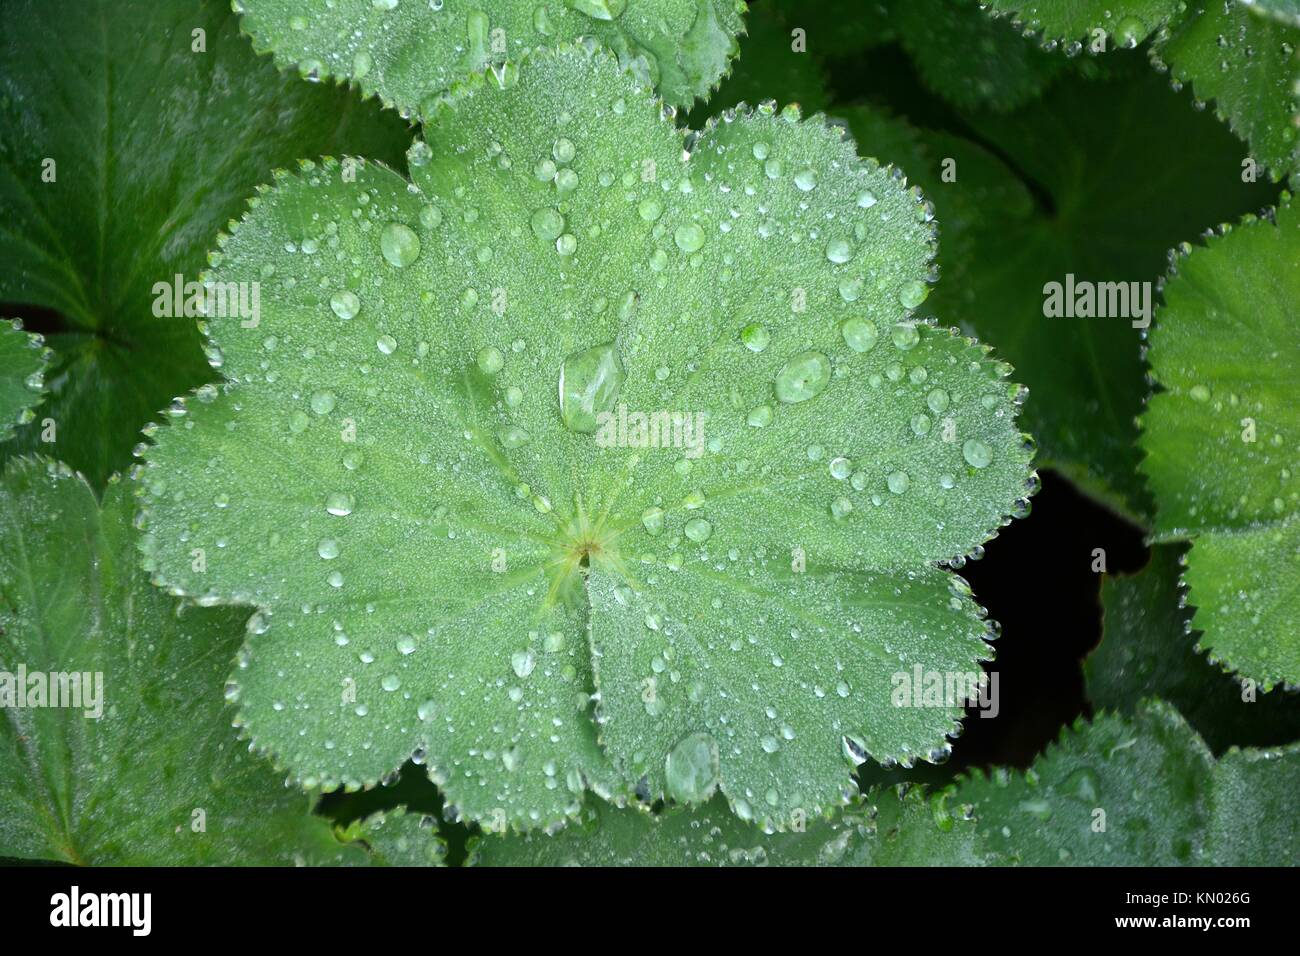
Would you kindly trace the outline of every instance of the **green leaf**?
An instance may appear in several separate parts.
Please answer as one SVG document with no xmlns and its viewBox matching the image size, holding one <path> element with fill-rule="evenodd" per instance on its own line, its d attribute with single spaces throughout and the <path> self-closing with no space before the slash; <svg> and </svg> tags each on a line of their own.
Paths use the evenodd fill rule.
<svg viewBox="0 0 1300 956">
<path fill-rule="evenodd" d="M 1185 0 L 987 0 L 988 7 L 997 15 L 1010 15 L 1016 25 L 1035 33 L 1041 33 L 1047 42 L 1058 41 L 1075 45 L 1073 52 L 1096 37 L 1100 30 L 1108 39 L 1108 48 L 1136 46 L 1185 9 Z"/>
<path fill-rule="evenodd" d="M 777 4 L 767 2 L 760 4 L 749 12 L 746 24 L 747 31 L 741 42 L 739 55 L 730 74 L 707 101 L 698 102 L 687 118 L 686 125 L 694 129 L 702 128 L 711 117 L 743 103 L 753 106 L 773 98 L 781 105 L 796 103 L 806 115 L 825 109 L 829 101 L 820 59 L 808 51 L 794 49 L 790 23 Z"/>
<path fill-rule="evenodd" d="M 1067 53 L 1077 54 L 1081 48 L 1103 53 L 1093 45 L 1101 30 L 1109 40 L 1105 49 L 1128 48 L 1153 35 L 1152 62 L 1179 85 L 1190 82 L 1199 100 L 1214 100 L 1218 116 L 1251 145 L 1253 156 L 1269 169 L 1275 181 L 1300 169 L 1296 97 L 1300 74 L 1300 14 L 1296 14 L 1294 0 L 1191 0 L 1082 0 L 988 0 L 994 13 L 1014 13 L 1016 21 L 1045 36 L 1050 47 L 1063 41 Z"/>
<path fill-rule="evenodd" d="M 251 757 L 230 728 L 230 714 L 221 699 L 222 680 L 242 635 L 242 614 L 228 609 L 181 608 L 154 588 L 137 568 L 137 537 L 131 525 L 133 503 L 125 485 L 111 481 L 101 510 L 90 487 L 60 464 L 17 458 L 0 479 L 0 765 L 0 856 L 104 865 L 280 865 L 366 862 L 363 851 L 337 842 L 327 822 L 311 815 L 307 795 L 285 789 L 279 773 Z M 80 706 L 52 706 L 59 675 L 80 675 Z M 40 687 L 50 687 L 38 707 L 35 695 Z"/>
<path fill-rule="evenodd" d="M 156 282 L 197 281 L 218 228 L 238 212 L 256 184 L 270 179 L 270 169 L 306 155 L 368 144 L 371 156 L 401 158 L 390 145 L 405 137 L 401 122 L 354 102 L 345 91 L 316 89 L 277 74 L 270 63 L 257 60 L 239 34 L 228 4 L 215 0 L 73 0 L 55 5 L 38 0 L 16 0 L 5 11 L 6 28 L 0 38 L 0 203 L 7 211 L 0 232 L 0 302 L 45 335 L 56 356 L 48 377 L 50 397 L 43 416 L 55 419 L 57 443 L 44 443 L 39 422 L 22 429 L 5 454 L 35 450 L 55 454 L 100 487 L 110 473 L 126 465 L 141 426 L 176 396 L 213 378 L 192 317 L 155 318 Z M 37 321 L 41 310 L 55 310 L 56 318 Z"/>
<path fill-rule="evenodd" d="M 43 337 L 38 334 L 24 332 L 21 322 L 13 320 L 0 320 L 0 442 L 12 437 L 15 427 L 31 421 L 34 415 L 32 409 L 43 400 L 45 391 L 44 378 L 50 359 L 50 350 L 44 346 Z"/>
<path fill-rule="evenodd" d="M 1105 577 L 1102 586 L 1104 629 L 1101 643 L 1085 662 L 1088 694 L 1094 708 L 1130 712 L 1139 700 L 1156 695 L 1174 704 L 1217 754 L 1234 745 L 1274 745 L 1300 739 L 1300 695 L 1279 690 L 1263 695 L 1210 665 L 1193 637 L 1190 609 L 1184 607 L 1179 582 L 1181 558 L 1185 549 L 1176 545 L 1155 545 L 1150 563 L 1141 573 L 1126 577 Z"/>
<path fill-rule="evenodd" d="M 272 263 L 278 278 L 263 285 L 263 328 L 209 324 L 231 385 L 209 392 L 156 436 L 141 476 L 149 565 L 165 585 L 201 599 L 263 608 L 237 676 L 241 720 L 255 740 L 307 783 L 372 785 L 419 749 L 452 805 L 491 829 L 539 827 L 578 811 L 584 785 L 621 800 L 631 789 L 697 803 L 719 786 L 736 810 L 777 825 L 843 803 L 854 757 L 909 761 L 943 752 L 962 707 L 891 708 L 891 674 L 917 666 L 978 673 L 987 626 L 960 580 L 930 566 L 976 547 L 1007 519 L 1031 476 L 1007 370 L 978 344 L 917 319 L 933 250 L 927 209 L 882 168 L 857 160 L 838 128 L 761 110 L 709 128 L 685 157 L 683 136 L 610 57 L 569 49 L 533 56 L 503 90 L 490 82 L 445 111 L 412 152 L 414 183 L 371 165 L 345 183 L 332 162 L 280 180 L 224 243 L 217 279 L 234 282 Z M 623 412 L 688 416 L 691 427 L 639 448 L 617 433 Z M 599 691 L 600 748 L 589 695 Z"/>
<path fill-rule="evenodd" d="M 377 813 L 351 825 L 346 832 L 344 838 L 363 842 L 368 846 L 372 860 L 378 865 L 408 867 L 440 866 L 445 863 L 446 846 L 438 834 L 435 817 L 428 815 L 398 809 L 392 811 Z"/>
<path fill-rule="evenodd" d="M 535 49 L 544 49 L 590 37 L 614 52 L 639 81 L 655 86 L 666 103 L 689 107 L 694 100 L 707 97 L 726 72 L 743 28 L 744 2 L 734 0 L 479 0 L 473 7 L 416 0 L 341 0 L 306 10 L 300 0 L 239 0 L 245 26 L 259 51 L 271 50 L 282 67 L 294 66 L 310 80 L 332 77 L 358 85 L 366 96 L 377 95 L 383 103 L 408 115 L 430 110 L 446 92 L 474 74 L 497 69 Z"/>
<path fill-rule="evenodd" d="M 482 837 L 471 846 L 469 864 L 483 866 L 968 866 L 985 863 L 973 821 L 953 818 L 942 796 L 928 799 L 923 788 L 902 787 L 875 790 L 857 799 L 832 820 L 812 819 L 799 831 L 768 834 L 738 819 L 720 797 L 695 809 L 671 809 L 657 815 L 637 810 L 617 810 L 593 801 L 579 819 L 553 834 L 539 832 L 520 835 Z"/>
<path fill-rule="evenodd" d="M 1300 782 L 1300 743 L 1267 750 L 1232 750 L 1219 761 L 1214 772 L 1213 810 L 1205 839 L 1207 859 L 1217 866 L 1295 866 L 1300 856 L 1300 823 L 1295 815 L 1294 798 Z"/>
<path fill-rule="evenodd" d="M 969 805 L 988 850 L 1009 862 L 1031 866 L 1080 865 L 1134 866 L 1241 865 L 1293 865 L 1300 851 L 1300 829 L 1288 807 L 1300 779 L 1300 752 L 1296 745 L 1272 751 L 1231 751 L 1218 762 L 1174 708 L 1156 699 L 1139 704 L 1132 720 L 1105 713 L 1063 735 L 1025 774 L 999 770 L 962 780 L 950 793 L 950 806 Z"/>
<path fill-rule="evenodd" d="M 1139 332 L 1128 317 L 1046 317 L 1047 284 L 1068 282 L 1151 282 L 1151 293 L 1167 262 L 1167 250 L 1188 236 L 1267 201 L 1269 186 L 1241 182 L 1241 146 L 1229 133 L 1153 76 L 1126 84 L 1062 78 L 1042 100 L 1014 114 L 971 114 L 968 120 L 981 141 L 998 144 L 1001 158 L 943 137 L 926 148 L 932 156 L 955 159 L 955 181 L 934 183 L 926 190 L 942 229 L 940 264 L 944 278 L 931 301 L 937 312 L 995 344 L 1016 367 L 1031 394 L 1024 413 L 1041 451 L 1042 462 L 1059 468 L 1092 494 L 1125 513 L 1141 516 L 1151 508 L 1137 474 L 1136 418 L 1145 392 Z M 960 225 L 960 240 L 947 243 L 949 220 Z M 1156 178 L 1136 174 L 1134 164 L 1161 172 Z"/>
<path fill-rule="evenodd" d="M 1253 156 L 1270 171 L 1275 180 L 1300 169 L 1297 97 L 1300 93 L 1300 23 L 1255 15 L 1246 3 L 1227 3 L 1216 0 L 1201 0 L 1193 6 L 1195 12 L 1177 22 L 1155 48 L 1156 61 L 1168 65 L 1172 79 L 1190 84 L 1199 100 L 1213 100 L 1217 115 L 1229 124 L 1235 133 L 1250 144 Z"/>
<path fill-rule="evenodd" d="M 1294 26 L 1300 26 L 1300 0 L 1246 0 L 1246 4 L 1250 12 L 1263 16 Z"/>
<path fill-rule="evenodd" d="M 1300 212 L 1287 196 L 1272 221 L 1249 218 L 1239 228 L 1224 227 L 1202 247 L 1185 249 L 1167 282 L 1148 350 L 1154 381 L 1160 386 L 1142 419 L 1143 468 L 1157 501 L 1154 533 L 1163 540 L 1192 538 L 1186 578 L 1196 627 L 1204 632 L 1200 642 L 1213 659 L 1270 689 L 1275 683 L 1300 684 L 1300 639 L 1293 624 L 1300 611 L 1296 558 L 1300 551 L 1300 458 L 1297 454 L 1300 414 L 1294 395 L 1300 364 L 1294 344 L 1297 303 L 1300 299 Z"/>
<path fill-rule="evenodd" d="M 903 0 L 892 5 L 902 43 L 927 86 L 961 109 L 986 107 L 1002 111 L 1012 110 L 1039 96 L 1050 80 L 1065 68 L 1067 61 L 1028 41 L 1005 20 L 988 17 L 981 12 L 979 0 Z"/>
</svg>

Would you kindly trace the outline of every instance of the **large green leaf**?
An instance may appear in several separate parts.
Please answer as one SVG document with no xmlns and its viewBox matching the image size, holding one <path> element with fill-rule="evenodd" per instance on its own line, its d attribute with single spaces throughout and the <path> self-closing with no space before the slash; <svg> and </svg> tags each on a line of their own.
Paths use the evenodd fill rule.
<svg viewBox="0 0 1300 956">
<path fill-rule="evenodd" d="M 988 625 L 959 580 L 931 566 L 976 547 L 1008 519 L 1031 476 L 1007 368 L 975 343 L 917 318 L 933 250 L 928 209 L 882 168 L 857 159 L 837 128 L 764 109 L 709 128 L 685 156 L 683 136 L 611 58 L 572 48 L 533 56 L 500 89 L 493 80 L 447 109 L 412 152 L 414 183 L 373 165 L 345 184 L 330 163 L 282 178 L 224 243 L 216 278 L 233 282 L 273 264 L 258 331 L 215 320 L 208 330 L 231 384 L 205 393 L 156 436 L 141 477 L 149 565 L 163 584 L 204 601 L 258 605 L 262 610 L 237 675 L 240 718 L 254 739 L 308 784 L 369 786 L 419 750 L 458 811 L 492 828 L 541 826 L 578 811 L 582 789 L 701 801 L 719 786 L 736 810 L 777 826 L 843 802 L 853 758 L 908 761 L 942 753 L 963 709 L 957 700 L 911 709 L 890 706 L 891 675 L 914 668 L 978 673 Z M 625 412 L 690 414 L 703 429 L 634 448 L 611 432 Z"/>
<path fill-rule="evenodd" d="M 367 96 L 375 95 L 407 116 L 428 108 L 460 81 L 535 50 L 590 37 L 609 48 L 642 81 L 655 85 L 666 102 L 681 107 L 707 96 L 727 71 L 743 27 L 744 1 L 735 0 L 478 0 L 475 4 L 390 0 L 340 0 L 308 8 L 299 0 L 235 0 L 258 50 L 271 50 L 282 65 L 293 65 L 311 80 L 329 77 L 356 83 Z"/>
<path fill-rule="evenodd" d="M 874 790 L 848 806 L 831 821 L 815 818 L 796 831 L 767 834 L 730 813 L 720 797 L 697 809 L 671 809 L 657 815 L 631 809 L 617 810 L 601 803 L 593 803 L 580 818 L 553 835 L 540 832 L 502 837 L 484 836 L 472 846 L 469 863 L 482 866 L 967 866 L 988 863 L 972 820 L 952 816 L 943 797 L 928 798 L 923 789 L 903 787 Z"/>
<path fill-rule="evenodd" d="M 1107 503 L 1135 515 L 1150 509 L 1136 472 L 1135 424 L 1145 390 L 1139 331 L 1128 317 L 1065 318 L 1044 316 L 1045 286 L 1053 282 L 1151 282 L 1153 288 L 1166 266 L 1167 249 L 1211 225 L 1269 200 L 1269 186 L 1241 182 L 1241 145 L 1211 117 L 1198 113 L 1154 76 L 1132 82 L 1091 82 L 1072 76 L 1059 80 L 1042 100 L 1014 114 L 972 114 L 968 119 L 982 142 L 996 143 L 1002 158 L 944 135 L 930 136 L 925 148 L 932 166 L 909 175 L 920 176 L 942 226 L 953 220 L 961 238 L 941 244 L 940 264 L 945 278 L 930 301 L 938 313 L 999 346 L 1031 391 L 1025 413 L 1046 464 L 1057 466 Z M 938 175 L 943 157 L 955 159 L 955 181 L 944 183 Z M 1135 175 L 1135 158 L 1159 176 Z"/>
<path fill-rule="evenodd" d="M 11 438 L 16 426 L 28 423 L 34 416 L 33 407 L 41 402 L 44 396 L 44 376 L 48 367 L 51 354 L 40 335 L 23 331 L 21 322 L 0 319 L 0 442 Z"/>
<path fill-rule="evenodd" d="M 1300 365 L 1295 336 L 1300 299 L 1300 212 L 1288 196 L 1272 221 L 1250 219 L 1180 256 L 1167 283 L 1149 348 L 1153 379 L 1160 386 L 1142 420 L 1143 469 L 1158 502 L 1154 531 L 1160 539 L 1193 538 L 1185 579 L 1202 645 L 1213 659 L 1270 689 L 1275 683 L 1300 684 L 1300 638 L 1294 624 L 1300 612 L 1300 405 L 1294 400 Z"/>
<path fill-rule="evenodd" d="M 1212 667 L 1196 645 L 1191 625 L 1192 611 L 1184 606 L 1179 585 L 1183 547 L 1170 544 L 1153 546 L 1151 562 L 1141 573 L 1126 577 L 1108 577 L 1102 582 L 1103 636 L 1100 645 L 1085 661 L 1088 695 L 1095 708 L 1128 712 L 1145 697 L 1158 696 L 1174 704 L 1217 754 L 1234 745 L 1276 745 L 1300 739 L 1300 695 L 1277 690 L 1265 695 Z"/>
<path fill-rule="evenodd" d="M 999 770 L 965 779 L 951 792 L 949 806 L 969 806 L 988 851 L 1009 862 L 1034 866 L 1063 865 L 1293 865 L 1300 856 L 1300 833 L 1291 804 L 1300 781 L 1300 745 L 1265 751 L 1232 751 L 1216 762 L 1201 740 L 1173 707 L 1154 699 L 1138 706 L 1132 720 L 1105 713 L 1065 734 L 1024 774 Z"/>
<path fill-rule="evenodd" d="M 310 815 L 307 795 L 285 789 L 281 774 L 251 757 L 230 728 L 231 713 L 222 703 L 221 685 L 242 636 L 244 614 L 228 609 L 178 608 L 140 573 L 130 494 L 119 481 L 110 482 L 102 511 L 86 483 L 59 464 L 29 459 L 12 460 L 0 482 L 0 761 L 0 856 L 107 865 L 365 863 L 365 853 L 336 840 L 327 821 Z M 58 675 L 78 675 L 82 692 L 77 706 L 52 706 Z M 38 706 L 35 693 L 48 686 Z"/>
<path fill-rule="evenodd" d="M 175 274 L 196 282 L 218 229 L 239 211 L 256 184 L 270 179 L 270 168 L 325 151 L 367 148 L 371 156 L 399 158 L 402 124 L 336 90 L 323 90 L 277 74 L 270 63 L 258 61 L 238 34 L 235 19 L 222 0 L 16 0 L 6 6 L 0 42 L 0 204 L 6 211 L 0 230 L 0 302 L 43 332 L 57 356 L 47 379 L 51 395 L 42 417 L 55 419 L 57 441 L 48 445 L 39 422 L 22 429 L 7 454 L 35 449 L 56 455 L 100 486 L 111 472 L 128 464 L 140 427 L 176 396 L 213 378 L 192 317 L 155 317 L 155 283 L 172 283 Z"/>
</svg>

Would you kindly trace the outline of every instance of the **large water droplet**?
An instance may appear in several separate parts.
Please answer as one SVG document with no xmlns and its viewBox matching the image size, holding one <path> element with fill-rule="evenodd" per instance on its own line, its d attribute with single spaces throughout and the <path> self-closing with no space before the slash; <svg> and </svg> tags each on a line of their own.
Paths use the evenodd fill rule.
<svg viewBox="0 0 1300 956">
<path fill-rule="evenodd" d="M 603 412 L 613 412 L 625 375 L 619 355 L 611 343 L 572 354 L 563 362 L 559 382 L 559 396 L 561 416 L 564 423 L 571 430 L 580 433 L 594 433 L 599 425 L 598 416 Z"/>
<path fill-rule="evenodd" d="M 402 268 L 410 265 L 418 258 L 420 251 L 420 241 L 414 231 L 404 224 L 393 222 L 388 224 L 381 230 L 380 241 L 381 251 L 385 259 L 395 267 Z"/>
<path fill-rule="evenodd" d="M 789 360 L 776 376 L 774 387 L 777 398 L 784 403 L 791 404 L 803 402 L 813 398 L 822 392 L 830 381 L 831 373 L 831 363 L 825 355 L 816 351 L 806 351 Z"/>
<path fill-rule="evenodd" d="M 842 323 L 841 330 L 845 343 L 856 352 L 862 353 L 872 349 L 878 338 L 877 328 L 869 320 L 858 318 L 851 318 Z"/>
<path fill-rule="evenodd" d="M 352 291 L 343 290 L 333 294 L 330 299 L 330 305 L 333 312 L 341 319 L 350 320 L 358 313 L 360 306 L 360 300 Z"/>
<path fill-rule="evenodd" d="M 988 444 L 978 439 L 971 438 L 963 444 L 962 452 L 965 459 L 972 467 L 979 469 L 986 468 L 992 461 L 992 450 Z"/>
<path fill-rule="evenodd" d="M 667 793 L 673 799 L 682 803 L 700 803 L 712 796 L 717 786 L 719 774 L 719 753 L 716 741 L 709 734 L 695 733 L 683 738 L 667 756 L 665 763 L 665 778 Z"/>
<path fill-rule="evenodd" d="M 355 500 L 352 495 L 342 492 L 332 492 L 325 497 L 325 509 L 329 514 L 337 516 L 346 516 L 351 514 L 355 507 Z"/>
</svg>

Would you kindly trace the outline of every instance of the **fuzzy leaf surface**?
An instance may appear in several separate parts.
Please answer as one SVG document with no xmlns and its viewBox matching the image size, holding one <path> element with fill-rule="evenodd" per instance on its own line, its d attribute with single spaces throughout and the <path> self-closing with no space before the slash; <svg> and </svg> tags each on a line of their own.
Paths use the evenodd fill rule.
<svg viewBox="0 0 1300 956">
<path fill-rule="evenodd" d="M 371 785 L 419 750 L 449 799 L 468 819 L 528 829 L 577 812 L 585 786 L 619 799 L 633 788 L 698 803 L 720 788 L 737 812 L 778 826 L 843 802 L 851 767 L 844 754 L 905 762 L 943 753 L 962 707 L 893 708 L 890 675 L 915 663 L 968 673 L 990 656 L 979 611 L 960 580 L 933 566 L 986 540 L 1011 512 L 1031 476 L 1007 368 L 976 343 L 920 320 L 933 232 L 923 205 L 882 168 L 859 160 L 837 127 L 759 111 L 707 130 L 687 158 L 681 134 L 611 58 L 569 49 L 526 60 L 513 86 L 485 86 L 426 130 L 432 148 L 412 147 L 414 182 L 369 165 L 349 184 L 328 164 L 279 181 L 224 244 L 219 278 L 234 281 L 273 262 L 278 280 L 263 286 L 263 328 L 210 323 L 230 385 L 206 393 L 156 439 L 142 477 L 150 565 L 165 584 L 201 599 L 263 608 L 238 675 L 241 719 L 255 739 L 307 783 Z M 624 416 L 688 414 L 699 430 L 620 431 Z"/>
</svg>

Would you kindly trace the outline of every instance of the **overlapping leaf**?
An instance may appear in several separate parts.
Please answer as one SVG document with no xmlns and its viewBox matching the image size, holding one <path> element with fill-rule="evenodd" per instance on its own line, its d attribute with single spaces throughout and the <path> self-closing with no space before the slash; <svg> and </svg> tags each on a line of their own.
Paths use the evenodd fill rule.
<svg viewBox="0 0 1300 956">
<path fill-rule="evenodd" d="M 894 0 L 890 6 L 892 19 L 899 31 L 900 39 L 927 85 L 958 107 L 1011 110 L 1037 97 L 1051 80 L 1068 62 L 1025 40 L 1008 22 L 983 15 L 977 0 Z"/>
<path fill-rule="evenodd" d="M 23 458 L 10 463 L 0 484 L 0 776 L 0 856 L 102 865 L 291 864 L 365 863 L 366 853 L 336 840 L 327 822 L 310 814 L 307 796 L 284 788 L 281 776 L 249 754 L 230 727 L 231 713 L 222 702 L 221 686 L 242 633 L 243 613 L 225 609 L 178 608 L 140 573 L 130 494 L 120 482 L 110 483 L 102 510 L 84 480 L 53 464 Z"/>
<path fill-rule="evenodd" d="M 1192 538 L 1185 578 L 1202 647 L 1228 668 L 1269 688 L 1277 683 L 1300 684 L 1300 639 L 1293 624 L 1299 611 L 1297 558 L 1300 554 L 1300 407 L 1294 395 L 1300 364 L 1295 332 L 1300 291 L 1300 213 L 1288 197 L 1277 211 L 1275 221 L 1251 219 L 1208 240 L 1205 248 L 1186 249 L 1167 283 L 1148 351 L 1154 380 L 1160 386 L 1142 420 L 1143 467 L 1157 502 L 1155 533 L 1162 539 Z"/>
<path fill-rule="evenodd" d="M 1043 35 L 1050 45 L 1065 44 L 1067 52 L 1077 54 L 1083 45 L 1096 53 L 1098 37 L 1106 37 L 1108 50 L 1153 38 L 1151 52 L 1154 63 L 1180 84 L 1189 83 L 1200 100 L 1213 100 L 1217 114 L 1250 145 L 1254 156 L 1278 180 L 1300 168 L 1300 132 L 1297 128 L 1300 73 L 1300 21 L 1286 1 L 1257 3 L 1246 0 L 1088 0 L 989 0 L 994 12 L 1013 14 L 1017 23 Z"/>
<path fill-rule="evenodd" d="M 1150 508 L 1136 472 L 1135 420 L 1144 392 L 1139 331 L 1128 314 L 1105 317 L 1048 317 L 1045 312 L 1047 283 L 1146 283 L 1152 299 L 1170 247 L 1215 223 L 1252 209 L 1272 196 L 1267 185 L 1242 182 L 1240 144 L 1210 117 L 1196 112 L 1156 76 L 1132 82 L 1094 82 L 1071 76 L 1056 83 L 1043 100 L 1013 114 L 971 114 L 970 123 L 982 142 L 997 143 L 1002 157 L 948 134 L 921 134 L 928 139 L 913 165 L 908 153 L 885 154 L 925 186 L 944 231 L 939 258 L 944 277 L 931 301 L 937 312 L 997 345 L 1020 370 L 1032 396 L 1025 412 L 1045 460 L 1121 511 L 1141 515 Z M 870 154 L 872 134 L 856 111 L 846 112 L 862 152 Z M 1134 163 L 1160 173 L 1154 178 L 1138 173 Z M 941 175 L 949 159 L 951 177 Z"/>
<path fill-rule="evenodd" d="M 702 128 L 710 118 L 741 103 L 753 106 L 774 98 L 780 105 L 798 104 L 806 115 L 824 109 L 828 102 L 821 59 L 809 50 L 800 48 L 792 34 L 793 23 L 776 3 L 765 2 L 751 9 L 746 20 L 746 34 L 741 45 L 741 52 L 731 72 L 709 99 L 698 103 L 687 117 L 686 125 L 694 129 Z"/>
<path fill-rule="evenodd" d="M 56 354 L 47 379 L 50 396 L 41 417 L 55 420 L 53 436 L 40 421 L 22 429 L 5 454 L 34 450 L 56 455 L 100 486 L 110 473 L 127 465 L 141 426 L 172 398 L 215 377 L 202 352 L 190 292 L 178 303 L 158 295 L 157 283 L 196 282 L 217 232 L 258 183 L 269 180 L 271 167 L 324 151 L 367 148 L 371 156 L 398 158 L 408 136 L 397 117 L 381 118 L 378 106 L 363 108 L 343 91 L 318 89 L 278 73 L 253 55 L 223 0 L 70 0 L 59 4 L 22 0 L 6 6 L 0 44 L 0 202 L 6 213 L 0 228 L 0 303 L 42 333 Z"/>
<path fill-rule="evenodd" d="M 1267 694 L 1226 675 L 1209 663 L 1197 645 L 1197 638 L 1191 627 L 1192 611 L 1183 604 L 1179 581 L 1184 547 L 1171 544 L 1153 546 L 1151 563 L 1137 575 L 1105 579 L 1102 586 L 1103 636 L 1100 645 L 1085 661 L 1088 695 L 1095 708 L 1129 713 L 1145 697 L 1158 696 L 1176 706 L 1216 754 L 1234 746 L 1260 746 L 1286 744 L 1300 739 L 1300 695 L 1278 689 Z"/>
<path fill-rule="evenodd" d="M 929 566 L 986 540 L 1025 491 L 1029 455 L 1014 424 L 1016 389 L 981 346 L 918 319 L 932 252 L 927 208 L 876 165 L 859 161 L 835 128 L 760 111 L 708 129 L 689 156 L 655 100 L 606 58 L 571 49 L 536 56 L 448 108 L 411 153 L 414 182 L 369 165 L 350 183 L 331 162 L 279 180 L 225 244 L 215 278 L 236 282 L 272 263 L 277 280 L 263 284 L 263 327 L 210 323 L 229 380 L 156 434 L 142 477 L 149 564 L 163 583 L 201 599 L 262 607 L 236 677 L 241 719 L 255 740 L 306 783 L 371 785 L 417 750 L 458 811 L 490 828 L 540 826 L 577 811 L 585 787 L 619 799 L 633 789 L 695 803 L 720 788 L 736 812 L 779 827 L 843 801 L 852 759 L 912 760 L 943 752 L 962 706 L 892 707 L 890 676 L 917 663 L 942 671 L 978 672 L 987 625 L 959 581 Z M 638 447 L 634 413 L 677 415 L 678 428 Z"/>
<path fill-rule="evenodd" d="M 1217 761 L 1174 708 L 1155 699 L 1138 706 L 1132 720 L 1106 713 L 1066 734 L 1024 774 L 1000 770 L 963 780 L 952 792 L 950 805 L 969 804 L 988 851 L 1011 863 L 1036 866 L 1077 865 L 1183 866 L 1192 865 L 1293 865 L 1300 856 L 1300 830 L 1288 803 L 1300 782 L 1300 744 L 1272 750 L 1231 751 Z"/>
<path fill-rule="evenodd" d="M 376 95 L 408 116 L 429 108 L 460 81 L 532 51 L 591 37 L 618 55 L 620 62 L 643 81 L 655 85 L 666 103 L 688 107 L 696 99 L 706 97 L 727 71 L 743 26 L 744 2 L 737 0 L 479 0 L 473 5 L 415 0 L 339 0 L 325 5 L 306 6 L 298 0 L 238 0 L 245 27 L 260 49 L 270 49 L 281 64 L 293 65 L 310 80 L 331 77 L 356 83 L 366 95 Z"/>
<path fill-rule="evenodd" d="M 969 866 L 992 862 L 983 851 L 973 820 L 953 817 L 943 797 L 928 798 L 922 788 L 875 789 L 846 808 L 832 821 L 813 819 L 798 831 L 769 834 L 737 819 L 719 797 L 696 809 L 673 809 L 657 815 L 593 803 L 578 820 L 552 836 L 540 833 L 503 837 L 487 836 L 475 842 L 469 863 L 484 866 Z"/>
<path fill-rule="evenodd" d="M 32 408 L 42 400 L 44 393 L 44 376 L 49 364 L 50 350 L 43 345 L 43 338 L 38 334 L 24 332 L 20 323 L 8 320 L 0 320 L 0 442 L 9 439 L 18 425 L 25 424 L 34 416 Z"/>
</svg>

